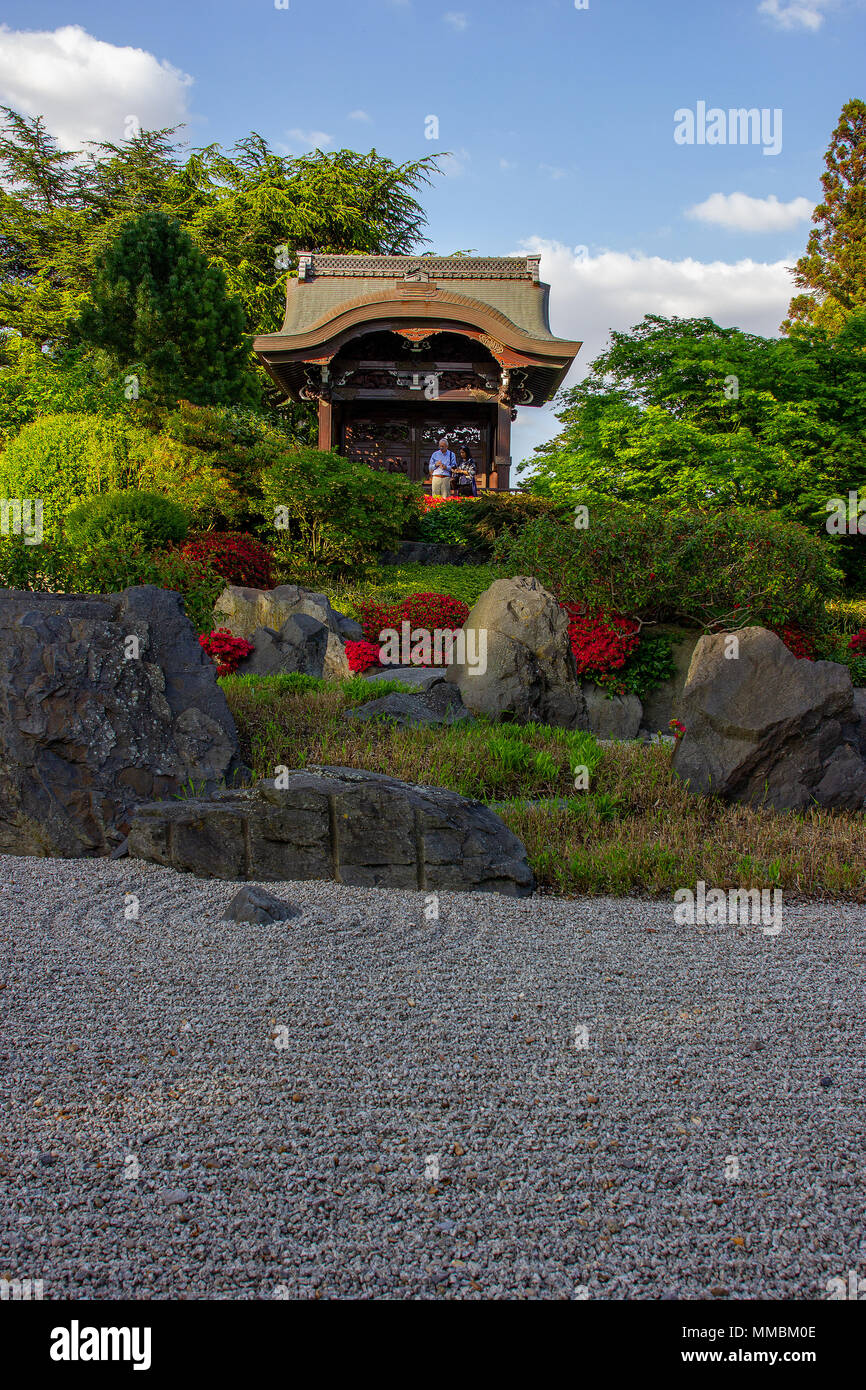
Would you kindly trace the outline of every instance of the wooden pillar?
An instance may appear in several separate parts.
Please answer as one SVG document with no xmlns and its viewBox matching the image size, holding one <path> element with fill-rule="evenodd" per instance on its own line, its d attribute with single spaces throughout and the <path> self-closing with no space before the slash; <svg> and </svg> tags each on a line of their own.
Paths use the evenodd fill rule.
<svg viewBox="0 0 866 1390">
<path fill-rule="evenodd" d="M 496 409 L 496 419 L 494 464 L 497 476 L 496 481 L 496 489 L 505 490 L 510 486 L 511 444 L 511 406 L 499 402 Z"/>
<path fill-rule="evenodd" d="M 329 451 L 334 447 L 333 432 L 333 407 L 331 401 L 320 398 L 318 406 L 318 450 Z"/>
</svg>

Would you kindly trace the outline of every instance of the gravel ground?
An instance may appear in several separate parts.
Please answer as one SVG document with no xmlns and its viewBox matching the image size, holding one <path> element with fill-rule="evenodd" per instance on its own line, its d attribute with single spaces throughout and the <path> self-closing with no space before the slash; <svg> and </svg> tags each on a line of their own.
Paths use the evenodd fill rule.
<svg viewBox="0 0 866 1390">
<path fill-rule="evenodd" d="M 196 879 L 138 861 L 54 861 L 0 857 L 0 1088 L 0 1277 L 43 1279 L 45 1298 L 743 1298 L 825 1299 L 827 1280 L 866 1271 L 863 1201 L 866 909 L 843 905 L 785 905 L 782 933 L 772 938 L 753 927 L 675 927 L 671 905 L 630 900 L 510 900 L 484 895 L 440 894 L 438 921 L 421 893 L 350 889 L 326 882 L 267 886 L 305 909 L 302 918 L 268 927 L 220 921 L 236 885 Z M 141 901 L 137 920 L 123 917 L 127 894 Z"/>
</svg>

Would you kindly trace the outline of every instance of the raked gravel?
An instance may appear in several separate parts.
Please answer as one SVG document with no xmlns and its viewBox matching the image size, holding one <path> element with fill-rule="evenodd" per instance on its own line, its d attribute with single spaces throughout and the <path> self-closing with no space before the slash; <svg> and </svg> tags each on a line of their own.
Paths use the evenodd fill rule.
<svg viewBox="0 0 866 1390">
<path fill-rule="evenodd" d="M 778 937 L 754 927 L 677 927 L 670 903 L 440 894 L 438 921 L 422 893 L 355 889 L 322 882 L 266 885 L 305 910 L 301 918 L 269 926 L 220 921 L 238 885 L 197 879 L 139 861 L 63 861 L 0 857 L 0 1125 L 0 1278 L 43 1279 L 44 1298 L 396 1298 L 826 1298 L 828 1280 L 866 1273 L 864 1198 L 866 909 L 848 905 L 786 904 Z"/>
</svg>

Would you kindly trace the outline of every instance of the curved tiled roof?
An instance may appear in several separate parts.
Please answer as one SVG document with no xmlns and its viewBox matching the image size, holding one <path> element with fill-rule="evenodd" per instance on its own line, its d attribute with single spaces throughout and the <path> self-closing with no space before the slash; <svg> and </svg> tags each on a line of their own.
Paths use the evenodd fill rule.
<svg viewBox="0 0 866 1390">
<path fill-rule="evenodd" d="M 350 308 L 380 302 L 385 314 L 389 303 L 404 303 L 411 295 L 434 306 L 441 293 L 442 304 L 478 304 L 517 329 L 521 335 L 548 344 L 562 342 L 566 350 L 577 346 L 553 337 L 548 322 L 548 286 L 538 279 L 538 257 L 502 258 L 325 255 L 299 253 L 299 278 L 289 280 L 285 320 L 277 336 L 291 338 L 311 335 Z"/>
</svg>

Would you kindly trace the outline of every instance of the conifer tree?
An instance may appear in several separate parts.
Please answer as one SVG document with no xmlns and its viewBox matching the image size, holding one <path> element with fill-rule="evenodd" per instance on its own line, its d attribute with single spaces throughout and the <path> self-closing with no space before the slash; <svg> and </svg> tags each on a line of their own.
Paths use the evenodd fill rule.
<svg viewBox="0 0 866 1390">
<path fill-rule="evenodd" d="M 104 264 L 95 277 L 88 301 L 77 320 L 76 334 L 85 344 L 105 350 L 121 368 L 133 368 L 139 377 L 141 396 L 157 405 L 173 405 L 184 399 L 200 405 L 238 404 L 251 399 L 253 388 L 243 306 L 226 292 L 223 273 L 194 244 L 187 232 L 164 212 L 149 212 L 124 225 L 106 252 Z"/>
</svg>

